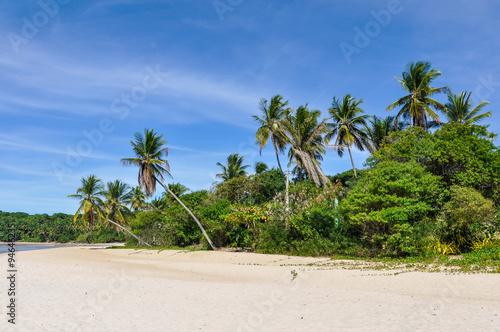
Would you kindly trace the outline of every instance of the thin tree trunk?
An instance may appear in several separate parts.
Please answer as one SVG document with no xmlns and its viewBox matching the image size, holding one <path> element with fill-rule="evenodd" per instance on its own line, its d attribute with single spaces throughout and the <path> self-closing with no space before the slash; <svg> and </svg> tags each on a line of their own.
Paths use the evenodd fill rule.
<svg viewBox="0 0 500 332">
<path fill-rule="evenodd" d="M 166 186 L 155 177 L 153 178 L 168 192 L 175 198 L 192 217 L 196 222 L 198 226 L 202 232 L 207 241 L 213 250 L 216 251 L 217 249 L 214 245 L 203 227 L 200 222 L 187 206 Z"/>
<path fill-rule="evenodd" d="M 350 148 L 351 147 L 347 146 L 349 152 L 350 158 L 353 168 L 355 178 L 357 179 L 357 174 L 354 164 Z"/>
<path fill-rule="evenodd" d="M 143 243 L 148 246 L 151 247 L 153 247 L 152 246 L 143 240 L 138 237 L 126 228 L 111 220 L 106 218 L 107 221 L 115 225 L 118 229 L 120 228 L 122 229 L 131 235 L 135 238 L 141 243 Z"/>
<path fill-rule="evenodd" d="M 280 169 L 281 173 L 283 173 L 284 174 L 280 163 L 279 156 L 275 140 L 273 134 L 271 134 L 272 142 L 273 142 L 273 146 L 275 150 L 276 155 L 279 169 Z"/>
</svg>

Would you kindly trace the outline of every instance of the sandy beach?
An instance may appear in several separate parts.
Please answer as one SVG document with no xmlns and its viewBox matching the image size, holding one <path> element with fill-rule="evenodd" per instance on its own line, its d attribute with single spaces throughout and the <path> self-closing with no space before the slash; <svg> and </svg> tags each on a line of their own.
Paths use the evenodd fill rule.
<svg viewBox="0 0 500 332">
<path fill-rule="evenodd" d="M 8 324 L 6 315 L 8 280 L 4 279 L 1 286 L 2 316 L 0 330 L 5 331 L 289 331 L 500 331 L 500 274 L 457 274 L 413 272 L 394 274 L 389 271 L 351 269 L 346 265 L 335 265 L 327 258 L 306 258 L 233 252 L 137 251 L 126 249 L 115 250 L 89 247 L 68 247 L 17 253 L 17 275 L 16 325 Z M 7 271 L 7 257 L 4 253 L 1 257 Z"/>
</svg>

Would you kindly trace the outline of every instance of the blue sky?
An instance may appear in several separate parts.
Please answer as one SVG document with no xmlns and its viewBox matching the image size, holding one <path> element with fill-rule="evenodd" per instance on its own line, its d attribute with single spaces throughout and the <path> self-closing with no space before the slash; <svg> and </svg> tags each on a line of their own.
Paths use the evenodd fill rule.
<svg viewBox="0 0 500 332">
<path fill-rule="evenodd" d="M 280 93 L 295 107 L 306 103 L 325 114 L 333 98 L 349 93 L 364 100 L 363 107 L 368 114 L 386 117 L 385 107 L 405 94 L 395 79 L 410 61 L 427 61 L 444 73 L 433 86 L 449 86 L 454 92 L 471 91 L 477 102 L 486 98 L 494 115 L 489 120 L 493 132 L 500 133 L 500 20 L 500 3 L 494 0 L 472 1 L 457 0 L 429 1 L 394 0 L 372 1 L 283 0 L 277 1 L 222 0 L 218 1 L 142 0 L 79 1 L 73 0 L 43 0 L 39 1 L 3 1 L 0 5 L 0 118 L 0 210 L 36 213 L 75 212 L 78 202 L 66 197 L 76 191 L 83 176 L 95 174 L 104 181 L 120 179 L 132 185 L 137 184 L 137 169 L 121 167 L 120 158 L 132 156 L 130 142 L 135 132 L 151 128 L 164 135 L 170 148 L 169 159 L 174 181 L 183 183 L 193 190 L 210 188 L 218 172 L 217 161 L 224 162 L 229 153 L 243 154 L 248 165 L 261 160 L 275 167 L 275 155 L 270 145 L 259 157 L 254 136 L 257 127 L 250 115 L 258 114 L 258 100 Z M 349 169 L 350 161 L 329 151 L 323 163 L 324 172 L 333 174 Z M 360 167 L 368 154 L 354 152 L 355 163 Z M 444 103 L 447 98 L 443 95 L 436 98 Z"/>
</svg>

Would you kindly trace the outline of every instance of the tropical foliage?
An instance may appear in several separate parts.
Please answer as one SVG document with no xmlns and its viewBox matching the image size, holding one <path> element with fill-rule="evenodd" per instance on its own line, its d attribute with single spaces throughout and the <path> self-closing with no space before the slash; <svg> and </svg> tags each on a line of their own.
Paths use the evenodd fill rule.
<svg viewBox="0 0 500 332">
<path fill-rule="evenodd" d="M 135 157 L 131 158 L 124 158 L 121 160 L 124 166 L 135 166 L 139 167 L 138 182 L 147 197 L 152 197 L 156 190 L 157 179 L 164 181 L 164 175 L 171 177 L 169 164 L 165 158 L 168 156 L 168 148 L 164 147 L 167 142 L 162 139 L 163 135 L 158 135 L 152 130 L 144 129 L 144 136 L 139 133 L 135 133 L 135 141 L 130 142 L 132 146 Z"/>
<path fill-rule="evenodd" d="M 327 130 L 324 122 L 318 120 L 321 113 L 319 110 L 310 110 L 305 106 L 301 106 L 296 110 L 295 114 L 288 114 L 282 124 L 286 137 L 286 141 L 290 146 L 288 154 L 289 161 L 289 165 L 296 165 L 291 172 L 297 176 L 299 182 L 307 178 L 311 179 L 317 186 L 326 185 L 329 181 L 320 166 L 320 162 L 323 158 L 325 152 L 325 148 L 323 142 L 323 135 Z"/>
<path fill-rule="evenodd" d="M 282 122 L 290 110 L 286 106 L 288 105 L 288 101 L 284 101 L 282 96 L 276 95 L 269 101 L 265 99 L 261 99 L 259 106 L 262 114 L 261 117 L 254 115 L 252 116 L 260 125 L 256 133 L 256 142 L 260 147 L 259 152 L 261 153 L 264 146 L 267 145 L 270 138 L 273 145 L 276 155 L 278 167 L 283 173 L 279 157 L 279 154 L 284 152 L 286 144 L 286 138 L 282 129 Z"/>
<path fill-rule="evenodd" d="M 245 169 L 249 167 L 249 165 L 243 165 L 243 157 L 238 154 L 230 154 L 227 158 L 227 166 L 222 164 L 219 161 L 217 164 L 222 170 L 222 172 L 216 175 L 218 178 L 222 178 L 225 181 L 238 177 L 243 176 L 248 174 Z"/>
<path fill-rule="evenodd" d="M 368 127 L 366 120 L 371 116 L 366 115 L 363 109 L 359 105 L 364 101 L 361 99 L 357 101 L 348 93 L 341 101 L 334 97 L 332 107 L 328 110 L 331 117 L 332 122 L 327 124 L 329 131 L 325 137 L 326 143 L 334 139 L 333 147 L 341 158 L 345 149 L 347 148 L 351 161 L 355 177 L 357 178 L 356 170 L 354 164 L 350 147 L 354 146 L 361 151 L 364 151 L 366 147 L 369 150 L 373 150 L 372 143 L 369 138 Z"/>
<path fill-rule="evenodd" d="M 75 223 L 81 213 L 82 215 L 82 226 L 91 230 L 95 227 L 95 222 L 100 220 L 102 216 L 102 210 L 104 203 L 101 198 L 103 194 L 103 188 L 102 181 L 93 175 L 81 179 L 81 187 L 77 189 L 77 193 L 68 196 L 68 197 L 80 199 L 80 205 L 74 217 Z"/>
<path fill-rule="evenodd" d="M 486 125 L 477 125 L 492 114 L 484 111 L 485 101 L 473 107 L 470 93 L 450 94 L 445 107 L 433 98 L 449 89 L 431 87 L 442 74 L 425 62 L 415 62 L 409 64 L 399 81 L 408 94 L 391 105 L 388 109 L 398 108 L 398 114 L 384 118 L 370 117 L 361 107 L 363 101 L 348 94 L 341 99 L 334 99 L 325 119 L 320 111 L 308 108 L 307 104 L 292 110 L 280 95 L 260 102 L 261 115 L 255 117 L 257 143 L 261 151 L 268 143 L 272 143 L 278 166 L 270 168 L 261 161 L 255 163 L 254 174 L 249 174 L 242 154 L 231 154 L 225 164 L 217 163 L 221 170 L 218 181 L 208 190 L 191 191 L 180 183 L 163 184 L 165 178 L 171 176 L 167 156 L 168 149 L 162 135 L 148 129 L 136 134 L 132 144 L 133 157 L 121 159 L 124 165 L 138 167 L 138 186 L 132 188 L 118 179 L 105 184 L 95 175 L 84 177 L 72 197 L 80 200 L 75 216 L 57 214 L 52 216 L 0 213 L 0 238 L 5 240 L 10 224 L 16 227 L 16 239 L 26 241 L 80 241 L 85 242 L 127 240 L 129 245 L 137 245 L 142 240 L 157 247 L 185 247 L 202 248 L 233 247 L 260 252 L 308 255 L 343 255 L 367 257 L 434 257 L 438 255 L 461 254 L 464 260 L 450 260 L 450 264 L 458 265 L 466 263 L 479 265 L 500 260 L 500 151 Z M 326 175 L 321 165 L 330 144 L 340 156 L 347 150 L 351 157 L 352 168 L 335 175 Z M 355 169 L 351 148 L 368 151 L 364 169 Z M 290 183 L 282 170 L 279 158 L 285 152 L 295 177 Z M 162 186 L 165 192 L 155 195 L 157 185 Z M 446 118 L 443 122 L 436 116 L 440 110 Z"/>
<path fill-rule="evenodd" d="M 444 112 L 447 118 L 450 123 L 455 122 L 461 123 L 469 125 L 476 124 L 487 117 L 491 117 L 491 111 L 480 114 L 483 108 L 489 105 L 489 102 L 485 101 L 481 101 L 476 107 L 472 108 L 471 93 L 461 92 L 458 96 L 452 93 L 448 94 L 448 102 L 445 106 Z"/>
<path fill-rule="evenodd" d="M 431 69 L 431 64 L 428 62 L 422 62 L 412 62 L 407 65 L 406 69 L 402 74 L 402 78 L 396 78 L 402 87 L 408 94 L 398 100 L 387 107 L 387 111 L 391 111 L 398 107 L 401 107 L 395 119 L 395 127 L 401 119 L 410 120 L 410 125 L 420 127 L 427 131 L 429 120 L 439 121 L 439 116 L 435 111 L 446 109 L 443 105 L 431 97 L 436 94 L 449 91 L 448 87 L 434 88 L 429 85 L 436 79 L 442 75 L 442 71 Z"/>
</svg>

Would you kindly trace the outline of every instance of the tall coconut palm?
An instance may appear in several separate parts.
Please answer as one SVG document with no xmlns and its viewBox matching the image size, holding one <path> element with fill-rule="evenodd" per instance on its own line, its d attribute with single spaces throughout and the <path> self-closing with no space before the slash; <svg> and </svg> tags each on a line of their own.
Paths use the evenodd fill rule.
<svg viewBox="0 0 500 332">
<path fill-rule="evenodd" d="M 266 163 L 262 162 L 256 162 L 254 166 L 254 170 L 256 175 L 262 174 L 263 173 L 269 170 L 268 165 Z"/>
<path fill-rule="evenodd" d="M 403 89 L 409 93 L 387 107 L 387 111 L 391 111 L 397 107 L 401 107 L 395 119 L 395 127 L 399 121 L 401 117 L 406 120 L 410 120 L 410 125 L 420 127 L 427 131 L 428 127 L 428 120 L 439 121 L 439 116 L 431 107 L 436 110 L 444 110 L 445 106 L 430 97 L 434 95 L 443 92 L 448 92 L 450 88 L 444 87 L 438 88 L 434 88 L 429 85 L 434 80 L 442 75 L 441 71 L 431 69 L 431 64 L 428 62 L 412 62 L 407 65 L 406 69 L 402 74 L 402 78 L 397 78 Z"/>
<path fill-rule="evenodd" d="M 485 118 L 492 116 L 491 111 L 485 113 L 479 114 L 483 108 L 489 105 L 489 102 L 485 101 L 481 101 L 476 107 L 472 108 L 471 92 L 470 94 L 465 91 L 457 95 L 452 93 L 448 94 L 448 102 L 445 106 L 444 112 L 449 122 L 456 122 L 465 124 L 470 125 L 475 124 Z"/>
<path fill-rule="evenodd" d="M 363 103 L 363 99 L 357 100 L 349 94 L 346 94 L 342 100 L 333 97 L 332 107 L 328 110 L 331 117 L 331 123 L 327 123 L 328 132 L 325 137 L 326 144 L 335 137 L 333 147 L 341 158 L 346 147 L 348 150 L 354 172 L 355 178 L 358 178 L 351 151 L 351 147 L 354 146 L 359 150 L 364 151 L 366 147 L 369 151 L 374 151 L 368 135 L 368 126 L 366 120 L 372 116 L 364 114 L 365 112 L 359 105 Z"/>
<path fill-rule="evenodd" d="M 318 110 L 308 110 L 307 105 L 298 107 L 295 114 L 288 114 L 283 123 L 284 132 L 286 132 L 287 142 L 291 145 L 288 153 L 289 161 L 289 166 L 295 163 L 295 167 L 292 173 L 297 174 L 299 181 L 303 180 L 306 175 L 319 187 L 328 183 L 329 181 L 321 168 L 320 162 L 323 158 L 325 152 L 322 135 L 326 132 L 326 127 L 323 121 L 319 122 L 318 118 L 322 113 Z"/>
<path fill-rule="evenodd" d="M 130 202 L 132 198 L 132 194 L 128 185 L 119 180 L 107 182 L 106 188 L 103 193 L 106 200 L 104 203 L 104 211 L 106 215 L 106 218 L 114 222 L 117 231 L 121 230 L 117 224 L 122 225 L 122 226 L 128 224 L 128 220 L 133 214 L 127 206 Z"/>
<path fill-rule="evenodd" d="M 249 174 L 244 170 L 250 166 L 248 165 L 243 165 L 243 157 L 238 154 L 230 154 L 227 158 L 227 167 L 219 162 L 216 164 L 222 168 L 222 173 L 217 174 L 216 177 L 221 178 L 225 181 L 241 176 Z"/>
<path fill-rule="evenodd" d="M 279 154 L 284 152 L 286 145 L 286 138 L 282 129 L 281 123 L 284 118 L 290 111 L 286 106 L 288 105 L 288 101 L 284 101 L 282 96 L 276 95 L 269 101 L 265 99 L 260 100 L 259 106 L 262 113 L 262 117 L 253 114 L 253 117 L 260 125 L 256 133 L 256 144 L 260 145 L 259 153 L 261 154 L 263 147 L 266 146 L 270 138 L 273 145 L 276 155 L 278 166 L 281 172 L 283 172 L 279 158 Z"/>
<path fill-rule="evenodd" d="M 131 196 L 129 203 L 130 204 L 130 208 L 136 211 L 146 207 L 146 196 L 142 190 L 143 189 L 139 186 L 135 186 L 137 187 L 132 188 L 130 192 L 130 196 Z"/>
<path fill-rule="evenodd" d="M 165 174 L 171 177 L 169 164 L 165 158 L 168 154 L 168 148 L 164 147 L 167 142 L 162 139 L 163 135 L 159 135 L 153 130 L 144 129 L 144 136 L 140 133 L 135 133 L 135 141 L 130 141 L 136 156 L 133 158 L 123 158 L 121 161 L 124 166 L 135 166 L 139 167 L 138 182 L 141 187 L 144 191 L 147 197 L 152 197 L 156 190 L 156 183 L 158 183 L 175 198 L 192 217 L 195 221 L 210 245 L 215 251 L 216 249 L 202 225 L 192 212 L 168 187 L 163 184 Z"/>
<path fill-rule="evenodd" d="M 135 142 L 131 141 L 135 155 L 137 155 L 133 158 L 124 158 L 120 160 L 124 166 L 139 166 L 138 182 L 147 197 L 152 197 L 156 190 L 156 184 L 157 182 L 161 184 L 164 180 L 164 175 L 171 177 L 168 161 L 165 159 L 168 155 L 168 148 L 164 147 L 166 141 L 162 139 L 163 135 L 158 135 L 152 130 L 145 129 L 144 136 L 140 133 L 135 133 Z"/>
<path fill-rule="evenodd" d="M 97 221 L 103 217 L 102 208 L 104 204 L 100 197 L 103 193 L 103 188 L 102 181 L 94 175 L 89 175 L 91 176 L 81 178 L 81 187 L 77 189 L 77 194 L 68 195 L 68 197 L 80 199 L 80 205 L 74 217 L 74 223 L 80 214 L 82 214 L 82 221 L 84 226 L 87 225 L 89 230 L 93 229 Z"/>
<path fill-rule="evenodd" d="M 379 118 L 374 115 L 370 122 L 370 126 L 367 131 L 370 140 L 373 145 L 373 149 L 378 150 L 381 146 L 385 139 L 391 132 L 396 131 L 400 131 L 404 129 L 405 125 L 406 124 L 402 122 L 398 122 L 397 127 L 394 127 L 395 116 L 388 116 L 384 118 Z"/>
</svg>

